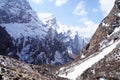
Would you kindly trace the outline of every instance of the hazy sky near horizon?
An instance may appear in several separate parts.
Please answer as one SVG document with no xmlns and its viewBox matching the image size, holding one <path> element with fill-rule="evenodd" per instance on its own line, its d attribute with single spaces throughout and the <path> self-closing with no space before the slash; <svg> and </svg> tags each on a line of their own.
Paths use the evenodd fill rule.
<svg viewBox="0 0 120 80">
<path fill-rule="evenodd" d="M 88 36 L 91 36 L 96 29 L 98 25 L 102 20 L 110 11 L 112 8 L 114 4 L 114 1 L 116 0 L 28 0 L 33 9 L 38 13 L 36 14 L 51 14 L 51 13 L 56 17 L 57 21 L 58 21 L 65 25 L 76 26 L 80 27 L 84 32 L 87 32 Z"/>
</svg>

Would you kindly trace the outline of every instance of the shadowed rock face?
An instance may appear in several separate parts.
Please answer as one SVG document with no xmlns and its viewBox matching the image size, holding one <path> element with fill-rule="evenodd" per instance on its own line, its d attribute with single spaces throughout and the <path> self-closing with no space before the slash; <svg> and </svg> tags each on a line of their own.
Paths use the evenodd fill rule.
<svg viewBox="0 0 120 80">
<path fill-rule="evenodd" d="M 10 52 L 13 51 L 14 47 L 10 36 L 5 29 L 4 27 L 3 29 L 0 25 L 0 54 L 4 55 L 8 55 L 6 54 Z"/>
</svg>

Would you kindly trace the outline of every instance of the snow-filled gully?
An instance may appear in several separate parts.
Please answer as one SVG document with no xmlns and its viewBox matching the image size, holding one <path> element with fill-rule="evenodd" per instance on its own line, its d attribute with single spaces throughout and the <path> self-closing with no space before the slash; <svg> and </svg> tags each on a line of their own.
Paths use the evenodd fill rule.
<svg viewBox="0 0 120 80">
<path fill-rule="evenodd" d="M 67 78 L 71 80 L 76 80 L 76 79 L 79 75 L 80 77 L 82 73 L 93 65 L 97 62 L 101 60 L 102 59 L 107 55 L 115 48 L 116 48 L 116 46 L 119 42 L 120 44 L 120 40 L 112 44 L 104 49 L 98 54 L 86 60 L 78 65 L 74 66 L 71 72 L 66 73 L 68 74 L 63 73 L 65 74 L 59 74 L 60 78 L 61 77 Z M 61 69 L 60 68 L 60 70 L 61 70 Z"/>
</svg>

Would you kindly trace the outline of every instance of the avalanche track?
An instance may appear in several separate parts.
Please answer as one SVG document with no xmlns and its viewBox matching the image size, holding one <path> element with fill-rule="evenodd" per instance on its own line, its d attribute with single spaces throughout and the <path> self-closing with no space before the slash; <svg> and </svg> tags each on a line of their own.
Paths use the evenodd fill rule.
<svg viewBox="0 0 120 80">
<path fill-rule="evenodd" d="M 94 64 L 102 59 L 107 55 L 115 48 L 116 48 L 116 45 L 120 43 L 120 40 L 115 42 L 114 43 L 109 46 L 108 46 L 105 48 L 100 52 L 98 52 L 100 53 L 92 57 L 85 60 L 84 62 L 80 63 L 77 65 L 73 67 L 69 68 L 68 72 L 69 71 L 71 72 L 65 73 L 60 73 L 58 76 L 70 79 L 71 80 L 76 80 L 76 79 L 79 75 L 80 77 L 82 73 L 89 68 Z M 60 70 L 60 71 L 66 68 L 64 67 L 63 69 L 63 66 Z"/>
</svg>

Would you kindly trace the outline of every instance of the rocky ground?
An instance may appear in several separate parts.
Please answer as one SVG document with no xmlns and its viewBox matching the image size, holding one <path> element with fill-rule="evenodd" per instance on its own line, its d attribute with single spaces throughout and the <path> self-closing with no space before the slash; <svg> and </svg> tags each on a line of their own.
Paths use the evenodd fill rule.
<svg viewBox="0 0 120 80">
<path fill-rule="evenodd" d="M 46 67 L 41 66 L 37 66 L 36 64 L 36 66 L 31 64 L 31 65 L 23 63 L 14 59 L 8 57 L 2 56 L 0 56 L 0 80 L 68 80 L 63 78 L 58 77 L 50 72 L 49 71 Z"/>
</svg>

